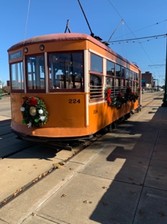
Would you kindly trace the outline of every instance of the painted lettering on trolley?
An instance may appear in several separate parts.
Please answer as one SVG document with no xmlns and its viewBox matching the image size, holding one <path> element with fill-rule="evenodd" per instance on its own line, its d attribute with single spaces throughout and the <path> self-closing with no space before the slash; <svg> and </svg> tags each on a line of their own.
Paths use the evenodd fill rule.
<svg viewBox="0 0 167 224">
<path fill-rule="evenodd" d="M 80 99 L 72 98 L 74 99 L 68 99 L 68 103 L 73 104 L 80 104 Z"/>
</svg>

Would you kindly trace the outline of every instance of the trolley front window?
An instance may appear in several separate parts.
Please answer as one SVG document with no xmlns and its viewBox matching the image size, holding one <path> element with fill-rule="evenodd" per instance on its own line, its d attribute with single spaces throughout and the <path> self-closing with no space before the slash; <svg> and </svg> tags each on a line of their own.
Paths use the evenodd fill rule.
<svg viewBox="0 0 167 224">
<path fill-rule="evenodd" d="M 34 56 L 28 56 L 26 57 L 26 61 L 27 79 L 27 88 L 29 92 L 36 90 L 37 91 L 42 91 L 42 93 L 45 89 L 45 72 L 44 59 L 44 55 L 36 55 Z"/>
<path fill-rule="evenodd" d="M 24 89 L 24 85 L 23 70 L 23 63 L 21 62 L 17 62 L 19 63 L 14 63 L 10 65 L 10 69 L 11 81 L 11 88 L 13 92 L 16 91 L 23 91 Z"/>
<path fill-rule="evenodd" d="M 53 53 L 49 54 L 49 83 L 49 87 L 51 91 L 66 89 L 68 90 L 72 89 L 72 90 L 76 89 L 80 90 L 83 89 L 83 53 L 82 51 L 78 51 L 76 52 L 66 52 L 60 53 L 62 52 L 57 53 Z"/>
</svg>

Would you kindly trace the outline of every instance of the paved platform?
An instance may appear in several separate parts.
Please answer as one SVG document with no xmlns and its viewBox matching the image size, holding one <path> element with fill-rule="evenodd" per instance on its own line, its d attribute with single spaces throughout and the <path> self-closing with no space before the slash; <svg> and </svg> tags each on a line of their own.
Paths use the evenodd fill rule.
<svg viewBox="0 0 167 224">
<path fill-rule="evenodd" d="M 162 97 L 155 97 L 151 104 L 144 106 L 141 112 L 135 114 L 127 121 L 120 125 L 110 133 L 104 136 L 95 143 L 71 159 L 68 163 L 61 167 L 20 196 L 0 210 L 0 224 L 10 223 L 11 224 L 50 224 L 54 223 L 59 224 L 89 224 L 93 223 L 110 224 L 167 224 L 167 180 L 166 176 L 167 172 L 167 108 L 161 107 Z"/>
</svg>

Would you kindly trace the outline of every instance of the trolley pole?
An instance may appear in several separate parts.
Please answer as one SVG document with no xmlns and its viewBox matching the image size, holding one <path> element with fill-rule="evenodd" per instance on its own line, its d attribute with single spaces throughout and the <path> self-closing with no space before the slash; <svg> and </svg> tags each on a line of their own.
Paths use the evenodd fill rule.
<svg viewBox="0 0 167 224">
<path fill-rule="evenodd" d="M 165 83 L 164 96 L 162 105 L 163 107 L 167 107 L 167 33 L 166 36 L 166 57 L 165 70 Z"/>
</svg>

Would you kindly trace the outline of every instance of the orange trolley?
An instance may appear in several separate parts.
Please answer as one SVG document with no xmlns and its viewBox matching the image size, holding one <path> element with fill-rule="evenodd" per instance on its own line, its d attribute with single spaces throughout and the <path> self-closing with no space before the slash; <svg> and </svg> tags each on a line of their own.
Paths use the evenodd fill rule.
<svg viewBox="0 0 167 224">
<path fill-rule="evenodd" d="M 61 33 L 59 34 L 53 34 L 34 37 L 21 42 L 14 45 L 8 49 L 11 90 L 11 128 L 20 137 L 29 139 L 43 141 L 41 140 L 49 141 L 59 139 L 70 139 L 83 138 L 91 136 L 100 130 L 111 125 L 116 121 L 121 118 L 140 108 L 141 73 L 139 67 L 112 51 L 108 46 L 91 36 L 86 34 L 72 33 Z"/>
</svg>

